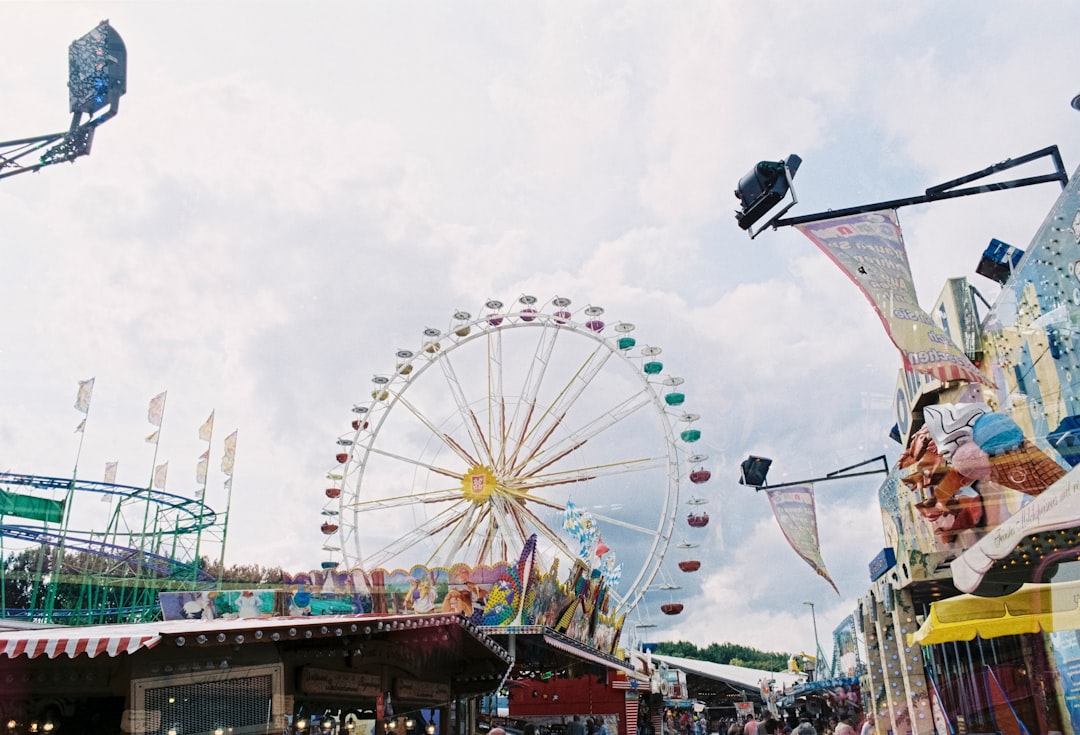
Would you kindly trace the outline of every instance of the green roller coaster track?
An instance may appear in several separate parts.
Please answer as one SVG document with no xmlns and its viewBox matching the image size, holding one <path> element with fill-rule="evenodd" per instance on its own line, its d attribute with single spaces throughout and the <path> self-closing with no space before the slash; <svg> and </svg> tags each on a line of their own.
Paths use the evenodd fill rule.
<svg viewBox="0 0 1080 735">
<path fill-rule="evenodd" d="M 147 621 L 159 618 L 158 593 L 163 590 L 202 590 L 220 586 L 221 580 L 199 566 L 200 554 L 217 545 L 224 550 L 229 513 L 219 514 L 203 502 L 149 487 L 137 487 L 101 482 L 0 472 L 0 616 L 40 623 L 86 624 Z M 96 499 L 99 518 L 105 501 L 109 503 L 108 520 L 99 529 L 76 527 L 71 519 L 93 517 L 95 513 L 73 512 L 77 502 Z M 24 566 L 17 570 L 19 558 Z"/>
</svg>

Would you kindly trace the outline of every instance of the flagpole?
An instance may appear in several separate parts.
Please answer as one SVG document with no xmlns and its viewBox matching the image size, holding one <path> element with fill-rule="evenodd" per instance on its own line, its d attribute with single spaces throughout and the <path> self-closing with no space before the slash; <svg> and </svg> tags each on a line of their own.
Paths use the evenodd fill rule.
<svg viewBox="0 0 1080 735">
<path fill-rule="evenodd" d="M 229 518 L 231 513 L 231 502 L 235 464 L 235 449 L 238 430 L 236 430 L 225 440 L 226 446 L 225 454 L 222 461 L 222 469 L 228 477 L 225 484 L 227 492 L 222 531 L 222 536 L 217 579 L 217 589 L 221 591 L 223 584 L 224 566 Z"/>
<path fill-rule="evenodd" d="M 65 543 L 70 517 L 75 485 L 77 480 L 77 470 L 85 437 L 85 430 L 88 419 L 95 378 L 91 378 L 85 381 L 80 381 L 74 408 L 85 415 L 75 431 L 80 435 L 71 479 L 66 490 L 60 526 L 59 541 L 55 547 L 49 585 L 46 590 L 44 612 L 46 622 L 52 622 L 55 600 L 62 569 L 65 552 Z M 40 578 L 41 564 L 44 555 L 39 553 L 38 579 Z M 36 598 L 36 593 L 32 598 Z"/>
<path fill-rule="evenodd" d="M 150 497 L 153 492 L 159 449 L 161 429 L 167 396 L 167 390 L 152 399 L 148 412 L 148 420 L 151 424 L 156 426 L 156 430 L 152 435 L 154 439 L 154 449 L 149 483 L 147 489 L 147 496 L 144 500 L 144 517 L 140 539 L 138 564 L 135 573 L 135 583 L 132 587 L 132 606 L 134 606 L 140 596 L 140 586 L 138 582 L 142 577 L 146 552 L 147 534 L 147 528 L 149 521 L 149 509 L 151 502 Z"/>
<path fill-rule="evenodd" d="M 192 584 L 197 586 L 200 561 L 201 538 L 203 533 L 203 529 L 206 506 L 206 497 L 208 482 L 209 451 L 212 445 L 212 441 L 215 411 L 213 409 L 210 416 L 200 429 L 200 439 L 204 439 L 202 429 L 205 428 L 205 440 L 207 444 L 207 449 L 205 453 L 205 464 L 202 470 L 202 483 L 198 523 L 195 543 Z M 198 462 L 202 464 L 204 460 L 201 456 Z M 201 465 L 197 464 L 197 468 Z"/>
</svg>

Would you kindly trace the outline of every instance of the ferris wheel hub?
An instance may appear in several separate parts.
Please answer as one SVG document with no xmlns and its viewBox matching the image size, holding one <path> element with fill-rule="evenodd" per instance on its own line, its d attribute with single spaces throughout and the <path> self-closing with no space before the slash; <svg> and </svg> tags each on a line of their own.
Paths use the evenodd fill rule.
<svg viewBox="0 0 1080 735">
<path fill-rule="evenodd" d="M 498 482 L 494 472 L 490 467 L 482 465 L 473 465 L 462 476 L 462 493 L 465 498 L 477 504 L 486 502 L 497 488 Z"/>
</svg>

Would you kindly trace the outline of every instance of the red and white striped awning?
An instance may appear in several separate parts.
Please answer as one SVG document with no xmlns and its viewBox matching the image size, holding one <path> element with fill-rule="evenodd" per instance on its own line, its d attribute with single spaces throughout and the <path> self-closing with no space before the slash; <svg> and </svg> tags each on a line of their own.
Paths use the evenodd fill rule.
<svg viewBox="0 0 1080 735">
<path fill-rule="evenodd" d="M 84 654 L 91 658 L 101 655 L 112 657 L 122 654 L 129 654 L 144 648 L 151 648 L 161 641 L 161 634 L 143 625 L 137 630 L 130 626 L 98 626 L 85 628 L 69 627 L 14 631 L 0 631 L 0 657 L 13 658 L 21 656 L 36 658 L 43 655 L 50 659 L 60 656 L 74 657 Z"/>
<path fill-rule="evenodd" d="M 39 628 L 4 629 L 0 622 L 0 658 L 77 656 L 84 654 L 91 658 L 102 655 L 113 657 L 155 647 L 165 639 L 177 645 L 237 645 L 246 639 L 254 643 L 262 639 L 264 632 L 270 640 L 318 637 L 339 637 L 345 632 L 364 631 L 368 633 L 390 634 L 435 626 L 464 626 L 472 636 L 498 656 L 509 662 L 509 653 L 458 615 L 440 613 L 429 615 L 347 615 L 167 621 L 89 626 L 58 626 Z"/>
</svg>

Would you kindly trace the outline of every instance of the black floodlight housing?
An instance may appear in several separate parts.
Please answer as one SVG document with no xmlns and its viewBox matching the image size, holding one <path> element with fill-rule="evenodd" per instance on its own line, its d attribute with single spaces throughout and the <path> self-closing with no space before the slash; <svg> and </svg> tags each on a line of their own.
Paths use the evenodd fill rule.
<svg viewBox="0 0 1080 735">
<path fill-rule="evenodd" d="M 110 106 L 109 116 L 115 114 L 119 99 L 126 91 L 126 47 L 120 36 L 106 19 L 88 33 L 72 42 L 69 48 L 69 89 L 70 111 L 76 115 L 83 114 L 92 116 L 105 107 Z"/>
<path fill-rule="evenodd" d="M 741 463 L 741 476 L 738 483 L 753 487 L 760 488 L 766 485 L 766 479 L 772 460 L 767 458 L 751 455 Z"/>
<path fill-rule="evenodd" d="M 801 163 L 801 158 L 793 153 L 786 159 L 777 162 L 767 161 L 760 162 L 739 181 L 735 194 L 741 204 L 740 210 L 736 212 L 736 219 L 741 229 L 750 230 L 750 237 L 754 237 L 797 202 L 792 184 L 792 180 Z M 775 214 L 755 232 L 751 230 L 754 224 L 772 210 L 791 192 L 793 201 Z"/>
<path fill-rule="evenodd" d="M 125 44 L 114 28 L 105 19 L 88 33 L 72 42 L 69 47 L 69 99 L 72 118 L 69 127 L 66 131 L 0 142 L 0 179 L 19 174 L 37 171 L 46 166 L 62 162 L 70 162 L 81 156 L 89 155 L 96 127 L 116 115 L 119 99 L 126 91 L 126 75 L 127 57 Z M 23 164 L 21 160 L 36 154 L 36 162 Z"/>
</svg>

